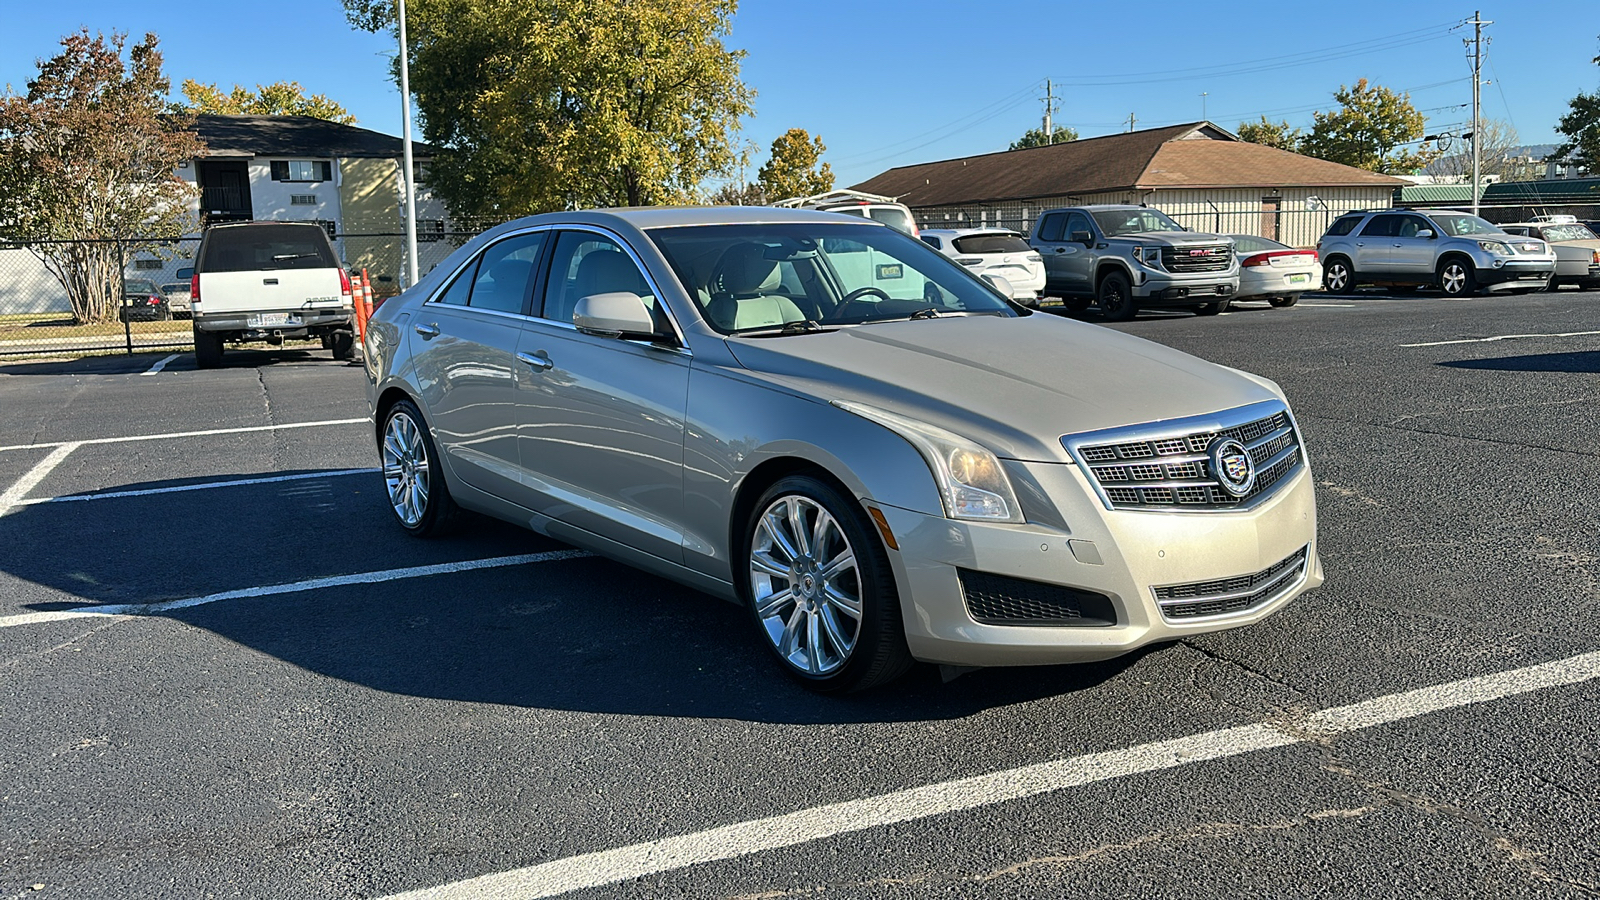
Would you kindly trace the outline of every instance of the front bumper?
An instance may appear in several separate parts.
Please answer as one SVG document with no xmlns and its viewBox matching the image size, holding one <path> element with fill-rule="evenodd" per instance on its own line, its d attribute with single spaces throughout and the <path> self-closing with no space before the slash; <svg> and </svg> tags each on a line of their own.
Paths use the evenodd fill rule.
<svg viewBox="0 0 1600 900">
<path fill-rule="evenodd" d="M 212 332 L 278 332 L 287 336 L 306 332 L 310 329 L 327 326 L 349 325 L 353 324 L 353 311 L 346 307 L 282 310 L 253 310 L 246 312 L 209 314 L 202 311 L 193 314 L 194 329 Z M 288 321 L 279 323 L 271 316 L 288 316 Z"/>
<path fill-rule="evenodd" d="M 1314 493 L 1309 467 L 1305 465 L 1265 502 L 1247 511 L 1184 513 L 1105 509 L 1076 465 L 1021 463 L 1059 510 L 1071 531 L 1040 524 L 996 525 L 958 521 L 880 505 L 901 548 L 893 555 L 908 645 L 914 657 L 927 662 L 974 666 L 1030 665 L 1094 661 L 1122 655 L 1146 645 L 1256 623 L 1324 580 L 1317 549 Z M 962 570 L 1072 588 L 1108 598 L 1115 624 L 1052 625 L 982 624 L 973 617 L 962 583 Z M 1163 615 L 1154 587 L 1229 580 L 1266 573 L 1304 550 L 1304 569 L 1281 581 L 1259 602 L 1244 611 L 1180 618 Z"/>
<path fill-rule="evenodd" d="M 1239 276 L 1237 270 L 1193 276 L 1177 276 L 1167 272 L 1144 267 L 1134 273 L 1133 296 L 1148 305 L 1172 304 L 1177 305 L 1191 305 L 1232 298 L 1238 290 Z"/>
<path fill-rule="evenodd" d="M 1549 280 L 1555 274 L 1556 264 L 1554 258 L 1538 260 L 1520 260 L 1515 258 L 1503 261 L 1496 259 L 1488 265 L 1481 265 L 1476 272 L 1476 278 L 1479 284 L 1486 286 L 1537 286 Z M 1493 264 L 1500 261 L 1500 265 Z"/>
</svg>

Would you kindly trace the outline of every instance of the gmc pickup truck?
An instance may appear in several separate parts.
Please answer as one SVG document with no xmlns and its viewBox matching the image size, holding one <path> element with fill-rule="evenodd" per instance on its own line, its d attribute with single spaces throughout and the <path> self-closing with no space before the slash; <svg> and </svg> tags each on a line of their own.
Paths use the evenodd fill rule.
<svg viewBox="0 0 1600 900">
<path fill-rule="evenodd" d="M 1043 257 L 1046 273 L 1045 295 L 1061 297 L 1069 312 L 1083 312 L 1093 302 L 1107 321 L 1129 321 L 1144 307 L 1190 308 L 1200 315 L 1214 315 L 1226 310 L 1239 285 L 1239 267 L 1231 237 L 1188 231 L 1158 210 L 1132 205 L 1093 205 L 1046 210 L 1036 222 L 1028 243 Z"/>
<path fill-rule="evenodd" d="M 191 310 L 197 367 L 213 368 L 221 364 L 225 342 L 262 341 L 279 346 L 287 339 L 317 339 L 340 360 L 352 358 L 354 345 L 352 287 L 348 274 L 342 269 L 325 230 L 313 223 L 254 222 L 213 226 L 203 235 L 191 281 Z"/>
</svg>

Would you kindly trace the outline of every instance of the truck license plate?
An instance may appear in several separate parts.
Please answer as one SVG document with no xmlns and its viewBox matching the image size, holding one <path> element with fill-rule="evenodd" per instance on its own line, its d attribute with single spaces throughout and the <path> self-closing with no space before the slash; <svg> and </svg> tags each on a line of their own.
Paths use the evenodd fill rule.
<svg viewBox="0 0 1600 900">
<path fill-rule="evenodd" d="M 252 316 L 248 320 L 249 327 L 270 327 L 297 324 L 297 318 L 291 313 L 266 313 Z"/>
</svg>

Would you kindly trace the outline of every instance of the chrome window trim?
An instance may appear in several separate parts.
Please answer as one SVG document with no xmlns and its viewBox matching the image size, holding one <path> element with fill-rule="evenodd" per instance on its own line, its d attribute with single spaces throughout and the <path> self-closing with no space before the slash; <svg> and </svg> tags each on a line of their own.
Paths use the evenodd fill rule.
<svg viewBox="0 0 1600 900">
<path fill-rule="evenodd" d="M 1060 442 L 1107 510 L 1122 513 L 1142 513 L 1214 515 L 1249 511 L 1277 495 L 1306 464 L 1299 428 L 1292 412 L 1283 401 L 1266 400 L 1209 414 L 1061 435 Z M 1292 450 L 1299 450 L 1300 460 L 1270 487 L 1246 501 L 1223 508 L 1199 508 L 1179 505 L 1127 507 L 1114 505 L 1094 470 L 1094 466 L 1180 463 L 1193 460 L 1191 454 L 1123 460 L 1094 463 L 1084 457 L 1081 450 L 1086 446 L 1181 438 L 1200 432 L 1228 430 L 1278 413 L 1284 414 L 1289 422 L 1289 433 L 1295 435 L 1295 444 L 1257 465 L 1258 472 L 1279 461 Z M 1252 448 L 1285 433 L 1280 429 L 1249 443 Z M 1162 487 L 1166 485 L 1140 482 L 1127 487 Z"/>
<path fill-rule="evenodd" d="M 423 302 L 424 307 L 430 306 L 451 309 L 472 310 L 476 312 L 510 317 L 523 320 L 533 317 L 517 313 L 472 307 L 468 305 L 461 305 L 444 303 L 439 298 L 447 291 L 466 268 L 480 260 L 483 254 L 496 245 L 510 239 L 534 233 L 550 230 L 555 226 L 545 224 L 521 228 L 507 233 L 486 244 L 456 267 Z"/>
</svg>

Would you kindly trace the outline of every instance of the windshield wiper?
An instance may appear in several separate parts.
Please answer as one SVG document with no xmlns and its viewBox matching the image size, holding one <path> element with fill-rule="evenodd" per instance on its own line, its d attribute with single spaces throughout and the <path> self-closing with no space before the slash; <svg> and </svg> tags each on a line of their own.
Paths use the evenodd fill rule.
<svg viewBox="0 0 1600 900">
<path fill-rule="evenodd" d="M 942 315 L 937 307 L 928 307 L 918 310 L 905 317 L 909 320 L 936 318 Z"/>
<path fill-rule="evenodd" d="M 746 337 L 775 336 L 785 336 L 802 334 L 819 333 L 830 331 L 816 321 L 810 319 L 785 323 L 781 326 L 756 329 L 736 333 L 737 336 Z"/>
</svg>

